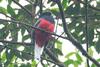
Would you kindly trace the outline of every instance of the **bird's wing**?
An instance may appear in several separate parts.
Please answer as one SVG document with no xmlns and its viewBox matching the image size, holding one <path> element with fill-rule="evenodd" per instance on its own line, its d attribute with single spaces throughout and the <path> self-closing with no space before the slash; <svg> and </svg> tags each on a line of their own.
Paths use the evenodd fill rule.
<svg viewBox="0 0 100 67">
<path fill-rule="evenodd" d="M 35 29 L 32 29 L 31 34 L 31 42 L 34 46 L 35 42 Z M 39 24 L 40 20 L 39 20 L 34 24 L 32 25 L 35 27 Z"/>
</svg>

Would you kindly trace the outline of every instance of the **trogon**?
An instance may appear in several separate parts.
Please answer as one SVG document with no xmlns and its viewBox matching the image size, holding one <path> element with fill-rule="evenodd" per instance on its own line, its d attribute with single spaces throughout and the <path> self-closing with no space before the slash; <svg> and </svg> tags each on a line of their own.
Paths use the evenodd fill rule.
<svg viewBox="0 0 100 67">
<path fill-rule="evenodd" d="M 41 59 L 41 57 L 44 47 L 51 38 L 52 40 L 52 35 L 42 31 L 35 29 L 34 28 L 34 33 L 32 33 L 32 35 L 34 39 L 35 44 L 34 51 L 34 56 L 35 60 L 36 60 L 40 61 Z M 39 16 L 38 23 L 35 24 L 36 27 L 44 30 L 50 32 L 54 32 L 54 30 L 55 24 L 54 19 L 51 13 L 52 12 L 44 12 Z"/>
</svg>

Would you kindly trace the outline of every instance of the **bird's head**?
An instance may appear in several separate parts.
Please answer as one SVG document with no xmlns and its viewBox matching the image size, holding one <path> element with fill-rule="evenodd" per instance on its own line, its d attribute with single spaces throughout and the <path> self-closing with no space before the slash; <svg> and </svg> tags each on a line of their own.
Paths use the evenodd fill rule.
<svg viewBox="0 0 100 67">
<path fill-rule="evenodd" d="M 38 17 L 41 18 L 45 19 L 49 21 L 50 21 L 50 22 L 55 24 L 55 22 L 51 12 L 44 12 Z"/>
</svg>

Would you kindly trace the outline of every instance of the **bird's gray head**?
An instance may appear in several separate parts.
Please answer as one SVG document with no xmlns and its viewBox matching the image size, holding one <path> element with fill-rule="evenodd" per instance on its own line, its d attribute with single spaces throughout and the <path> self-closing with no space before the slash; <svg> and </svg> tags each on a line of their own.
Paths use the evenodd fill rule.
<svg viewBox="0 0 100 67">
<path fill-rule="evenodd" d="M 51 12 L 43 12 L 39 17 L 39 18 L 43 18 L 53 23 L 55 23 L 54 20 L 53 16 L 52 16 Z"/>
</svg>

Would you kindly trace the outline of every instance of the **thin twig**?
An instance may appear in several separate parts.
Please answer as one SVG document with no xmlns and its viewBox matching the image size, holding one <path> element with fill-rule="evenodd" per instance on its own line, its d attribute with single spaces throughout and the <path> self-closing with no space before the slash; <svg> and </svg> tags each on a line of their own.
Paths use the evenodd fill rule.
<svg viewBox="0 0 100 67">
<path fill-rule="evenodd" d="M 6 16 L 6 17 L 11 19 L 14 20 L 16 19 L 12 17 L 11 17 L 4 13 L 1 13 L 0 11 L 0 14 L 2 14 Z"/>
<path fill-rule="evenodd" d="M 40 15 L 43 11 L 43 7 L 42 0 L 40 0 Z"/>
<path fill-rule="evenodd" d="M 42 57 L 41 56 L 42 59 L 50 62 L 55 64 L 56 65 L 60 66 L 61 67 L 62 67 L 61 63 L 58 63 L 48 59 L 46 59 Z"/>
<path fill-rule="evenodd" d="M 65 18 L 84 18 L 86 16 L 84 15 L 79 15 L 75 16 L 65 16 Z M 94 15 L 88 15 L 88 17 L 91 17 L 100 16 L 100 15 L 92 14 Z"/>
<path fill-rule="evenodd" d="M 60 62 L 56 56 L 55 56 L 53 52 L 52 54 L 52 52 L 49 48 L 45 48 L 45 52 L 50 56 L 50 58 L 54 60 L 54 61 L 55 62 L 51 61 L 60 67 L 65 67 L 65 65 L 61 62 Z M 49 59 L 49 61 L 50 61 L 50 60 Z"/>
<path fill-rule="evenodd" d="M 20 4 L 15 0 L 11 0 L 23 9 L 32 17 L 32 13 L 27 9 Z"/>
<path fill-rule="evenodd" d="M 34 23 L 34 21 L 36 14 L 35 16 L 36 8 L 38 2 L 39 1 L 35 0 L 36 1 L 32 3 L 32 23 Z"/>
<path fill-rule="evenodd" d="M 31 43 L 19 42 L 11 41 L 0 39 L 0 42 L 7 43 L 18 44 L 27 45 L 25 46 L 33 45 Z"/>
<path fill-rule="evenodd" d="M 86 31 L 86 50 L 88 54 L 89 41 L 88 38 L 89 40 L 88 36 L 88 32 L 89 34 L 88 29 L 88 0 L 85 0 L 86 6 L 85 4 L 85 9 L 86 13 L 85 11 L 85 16 L 86 28 L 85 27 Z M 87 67 L 90 67 L 88 58 L 86 59 L 87 65 Z"/>
<path fill-rule="evenodd" d="M 32 5 L 34 3 L 30 0 L 25 0 L 28 2 Z"/>
</svg>

